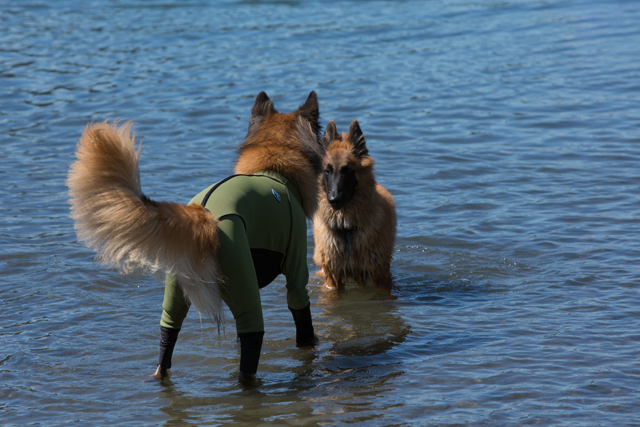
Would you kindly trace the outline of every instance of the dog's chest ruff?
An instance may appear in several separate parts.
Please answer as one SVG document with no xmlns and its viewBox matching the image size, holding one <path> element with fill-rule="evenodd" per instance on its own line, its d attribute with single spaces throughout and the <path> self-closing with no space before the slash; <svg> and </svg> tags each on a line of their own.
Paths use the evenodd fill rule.
<svg viewBox="0 0 640 427">
<path fill-rule="evenodd" d="M 339 251 L 342 252 L 351 253 L 358 248 L 359 244 L 360 234 L 360 228 L 356 226 L 348 228 L 334 227 L 329 227 L 331 235 L 334 241 L 334 244 Z"/>
</svg>

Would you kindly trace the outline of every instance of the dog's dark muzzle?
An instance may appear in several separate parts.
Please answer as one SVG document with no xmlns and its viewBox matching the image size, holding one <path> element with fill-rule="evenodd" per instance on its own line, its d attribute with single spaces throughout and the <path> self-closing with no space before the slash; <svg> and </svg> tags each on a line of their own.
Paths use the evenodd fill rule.
<svg viewBox="0 0 640 427">
<path fill-rule="evenodd" d="M 347 200 L 347 198 L 340 195 L 330 193 L 327 195 L 327 199 L 332 208 L 336 210 L 340 210 L 345 204 Z"/>
</svg>

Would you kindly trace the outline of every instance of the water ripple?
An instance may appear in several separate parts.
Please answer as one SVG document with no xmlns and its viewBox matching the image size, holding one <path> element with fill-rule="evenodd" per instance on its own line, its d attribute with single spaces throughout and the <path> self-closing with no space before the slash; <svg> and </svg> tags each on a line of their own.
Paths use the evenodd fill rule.
<svg viewBox="0 0 640 427">
<path fill-rule="evenodd" d="M 37 423 L 65 426 L 71 419 L 81 424 L 178 425 L 222 423 L 416 425 L 634 425 L 640 423 L 637 407 L 637 283 L 639 182 L 638 31 L 639 7 L 632 3 L 591 0 L 563 3 L 539 1 L 465 2 L 373 2 L 327 1 L 322 6 L 296 1 L 82 2 L 67 0 L 54 3 L 24 2 L 6 6 L 0 16 L 0 127 L 3 137 L 0 146 L 0 268 L 8 285 L 0 288 L 0 416 L 6 425 Z M 223 334 L 191 312 L 176 349 L 173 379 L 161 385 L 146 378 L 155 363 L 162 289 L 151 277 L 123 277 L 96 264 L 93 253 L 78 244 L 69 215 L 65 180 L 77 140 L 88 121 L 133 120 L 143 147 L 140 169 L 145 192 L 155 198 L 187 202 L 193 194 L 230 173 L 255 95 L 264 89 L 283 112 L 295 109 L 312 89 L 319 93 L 322 123 L 334 119 L 342 132 L 358 118 L 376 162 L 376 178 L 395 195 L 399 222 L 393 268 L 395 286 L 390 295 L 352 286 L 336 296 L 323 290 L 319 278 L 311 277 L 309 287 L 320 346 L 313 350 L 295 349 L 293 324 L 282 298 L 284 281 L 280 279 L 263 291 L 267 330 L 260 370 L 261 387 L 246 389 L 236 383 L 238 350 L 230 314 Z"/>
</svg>

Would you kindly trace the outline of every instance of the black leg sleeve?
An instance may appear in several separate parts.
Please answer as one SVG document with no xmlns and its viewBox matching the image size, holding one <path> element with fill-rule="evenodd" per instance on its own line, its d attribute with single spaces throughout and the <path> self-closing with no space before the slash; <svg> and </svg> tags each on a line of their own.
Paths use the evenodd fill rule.
<svg viewBox="0 0 640 427">
<path fill-rule="evenodd" d="M 160 346 L 159 359 L 158 363 L 162 368 L 164 370 L 171 368 L 171 361 L 174 348 L 178 337 L 179 329 L 172 329 L 161 326 L 161 335 Z"/>
<path fill-rule="evenodd" d="M 238 335 L 240 342 L 241 349 L 240 366 L 240 371 L 246 373 L 255 374 L 257 371 L 263 339 L 264 331 L 260 332 L 240 333 Z"/>
<path fill-rule="evenodd" d="M 296 328 L 296 344 L 298 347 L 305 346 L 312 346 L 318 343 L 317 337 L 315 336 L 312 321 L 310 309 L 310 303 L 306 308 L 299 310 L 289 308 L 293 316 Z"/>
</svg>

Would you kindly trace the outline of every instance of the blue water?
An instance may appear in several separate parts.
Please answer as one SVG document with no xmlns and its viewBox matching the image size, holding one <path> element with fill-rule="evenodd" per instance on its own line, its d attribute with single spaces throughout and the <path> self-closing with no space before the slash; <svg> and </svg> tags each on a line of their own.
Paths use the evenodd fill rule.
<svg viewBox="0 0 640 427">
<path fill-rule="evenodd" d="M 526 425 L 607 426 L 640 425 L 639 193 L 640 175 L 640 4 L 627 1 L 324 1 L 186 1 L 34 2 L 0 2 L 0 330 L 0 424 L 5 425 L 375 425 Z M 282 279 L 262 290 L 266 330 L 258 388 L 246 389 L 236 383 L 238 350 L 230 316 L 224 335 L 190 312 L 174 354 L 173 378 L 163 383 L 148 379 L 156 364 L 162 289 L 151 276 L 122 276 L 95 263 L 92 252 L 77 243 L 68 207 L 65 180 L 80 133 L 88 122 L 110 119 L 133 120 L 142 147 L 141 170 L 143 189 L 151 198 L 186 202 L 203 188 L 229 174 L 256 95 L 264 89 L 282 112 L 295 109 L 313 89 L 318 93 L 323 125 L 333 118 L 342 132 L 357 118 L 376 163 L 376 178 L 395 196 L 398 214 L 398 235 L 392 269 L 396 284 L 391 296 L 351 286 L 341 293 L 327 292 L 315 276 L 309 282 L 315 324 L 321 343 L 315 350 L 295 349 L 293 323 L 286 306 Z M 309 230 L 309 265 L 312 270 L 313 237 Z"/>
</svg>

